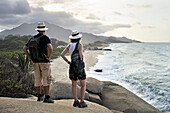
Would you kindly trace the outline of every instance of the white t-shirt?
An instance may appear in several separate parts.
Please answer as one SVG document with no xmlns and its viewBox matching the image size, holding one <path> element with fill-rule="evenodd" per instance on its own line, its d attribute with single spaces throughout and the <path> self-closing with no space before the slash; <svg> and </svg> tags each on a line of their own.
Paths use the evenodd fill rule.
<svg viewBox="0 0 170 113">
<path fill-rule="evenodd" d="M 77 42 L 75 43 L 70 43 L 70 47 L 69 49 L 70 57 L 75 49 Z"/>
</svg>

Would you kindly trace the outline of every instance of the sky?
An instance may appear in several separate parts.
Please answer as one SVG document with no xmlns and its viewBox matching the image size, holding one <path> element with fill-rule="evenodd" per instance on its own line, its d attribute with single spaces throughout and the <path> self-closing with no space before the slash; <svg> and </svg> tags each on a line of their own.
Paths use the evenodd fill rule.
<svg viewBox="0 0 170 113">
<path fill-rule="evenodd" d="M 124 36 L 128 38 L 140 41 L 147 42 L 170 42 L 170 0 L 0 0 L 0 31 L 7 29 L 12 29 L 10 28 L 16 27 L 24 23 L 33 23 L 41 21 L 45 21 L 50 23 L 55 24 L 64 28 L 73 30 L 76 29 L 81 32 L 92 33 L 98 35 L 111 36 L 122 37 Z"/>
</svg>

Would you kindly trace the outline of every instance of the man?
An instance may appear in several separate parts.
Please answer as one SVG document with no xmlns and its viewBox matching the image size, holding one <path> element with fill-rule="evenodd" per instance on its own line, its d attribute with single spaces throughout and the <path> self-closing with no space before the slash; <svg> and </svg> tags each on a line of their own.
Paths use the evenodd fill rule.
<svg viewBox="0 0 170 113">
<path fill-rule="evenodd" d="M 45 35 L 46 30 L 49 30 L 46 27 L 44 22 L 39 22 L 37 28 L 34 30 L 38 31 L 38 34 L 31 38 L 28 42 L 24 47 L 23 49 L 27 56 L 33 61 L 34 67 L 34 84 L 36 88 L 36 90 L 38 97 L 37 101 L 41 101 L 43 100 L 41 92 L 41 86 L 43 85 L 44 90 L 45 94 L 45 97 L 43 102 L 48 103 L 54 103 L 54 101 L 50 98 L 49 94 L 49 90 L 50 86 L 49 86 L 51 82 L 51 74 L 50 61 L 50 57 L 53 50 L 53 48 L 51 44 L 51 41 L 48 36 Z M 38 40 L 38 48 L 40 49 L 30 49 L 31 47 L 31 42 L 36 41 L 34 40 Z M 33 58 L 38 54 L 38 59 Z"/>
</svg>

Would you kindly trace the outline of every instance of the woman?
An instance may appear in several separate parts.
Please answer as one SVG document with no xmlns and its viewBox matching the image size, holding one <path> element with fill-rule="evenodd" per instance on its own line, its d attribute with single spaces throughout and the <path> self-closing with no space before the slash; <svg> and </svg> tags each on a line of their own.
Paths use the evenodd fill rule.
<svg viewBox="0 0 170 113">
<path fill-rule="evenodd" d="M 73 66 L 71 62 L 65 57 L 65 55 L 68 51 L 69 52 L 71 57 L 72 55 L 72 54 L 77 52 L 79 54 L 80 60 L 83 60 L 83 46 L 80 42 L 82 37 L 82 33 L 81 35 L 77 30 L 73 30 L 75 31 L 72 31 L 72 35 L 69 36 L 70 42 L 70 44 L 65 48 L 61 54 L 61 57 L 69 64 L 71 64 L 69 70 L 69 77 L 71 81 L 72 79 L 72 93 L 74 100 L 73 106 L 75 107 L 79 106 L 78 107 L 82 108 L 87 107 L 87 105 L 84 101 L 85 94 L 86 88 L 86 74 L 84 70 L 84 68 L 82 73 L 81 75 L 77 75 L 73 68 Z M 80 102 L 78 101 L 77 94 L 77 80 L 80 80 L 81 89 L 80 90 Z"/>
</svg>

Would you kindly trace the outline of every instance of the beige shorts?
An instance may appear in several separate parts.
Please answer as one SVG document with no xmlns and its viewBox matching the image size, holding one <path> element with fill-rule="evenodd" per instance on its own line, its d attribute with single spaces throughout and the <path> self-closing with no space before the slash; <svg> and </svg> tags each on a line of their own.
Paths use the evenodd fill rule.
<svg viewBox="0 0 170 113">
<path fill-rule="evenodd" d="M 46 86 L 50 85 L 52 80 L 51 71 L 50 65 L 52 64 L 48 63 L 34 63 L 34 83 L 35 87 L 42 86 L 40 85 Z"/>
</svg>

